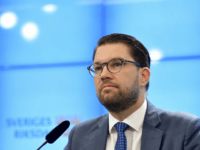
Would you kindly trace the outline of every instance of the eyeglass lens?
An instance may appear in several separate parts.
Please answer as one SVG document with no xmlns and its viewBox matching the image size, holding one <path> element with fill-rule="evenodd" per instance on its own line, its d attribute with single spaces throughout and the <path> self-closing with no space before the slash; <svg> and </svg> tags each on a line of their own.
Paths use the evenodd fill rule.
<svg viewBox="0 0 200 150">
<path fill-rule="evenodd" d="M 115 59 L 111 60 L 108 64 L 108 68 L 110 72 L 115 73 L 119 72 L 121 70 L 122 66 L 122 61 L 118 59 Z M 101 75 L 102 71 L 102 68 L 100 64 L 93 64 L 90 69 L 90 73 L 93 77 L 97 77 Z"/>
</svg>

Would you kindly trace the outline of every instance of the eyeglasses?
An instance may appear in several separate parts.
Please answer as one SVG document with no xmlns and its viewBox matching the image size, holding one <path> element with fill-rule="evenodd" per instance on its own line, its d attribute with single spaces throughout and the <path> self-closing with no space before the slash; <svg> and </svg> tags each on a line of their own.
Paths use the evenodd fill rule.
<svg viewBox="0 0 200 150">
<path fill-rule="evenodd" d="M 123 59 L 116 58 L 112 59 L 108 62 L 103 63 L 101 64 L 97 63 L 90 65 L 92 66 L 87 67 L 87 69 L 88 69 L 91 76 L 95 78 L 99 77 L 103 71 L 103 65 L 106 64 L 107 66 L 107 70 L 108 68 L 109 72 L 113 73 L 117 73 L 121 71 L 123 67 L 124 62 L 127 62 L 132 63 L 140 67 L 142 67 L 142 65 L 140 65 L 140 64 L 136 62 L 130 61 Z"/>
</svg>

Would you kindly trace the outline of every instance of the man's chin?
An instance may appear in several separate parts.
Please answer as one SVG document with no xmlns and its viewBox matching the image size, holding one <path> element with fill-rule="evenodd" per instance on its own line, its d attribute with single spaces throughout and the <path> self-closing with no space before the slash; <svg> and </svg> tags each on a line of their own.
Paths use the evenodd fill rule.
<svg viewBox="0 0 200 150">
<path fill-rule="evenodd" d="M 103 105 L 110 104 L 114 103 L 114 100 L 110 98 L 104 98 L 100 100 L 101 104 Z"/>
<path fill-rule="evenodd" d="M 116 100 L 115 96 L 118 94 L 110 93 L 104 93 L 100 95 L 102 96 L 99 97 L 99 101 L 104 105 L 106 103 L 114 103 Z"/>
<path fill-rule="evenodd" d="M 129 108 L 131 106 L 127 105 L 121 105 L 121 103 L 119 102 L 112 102 L 114 103 L 110 102 L 108 103 L 107 101 L 107 103 L 103 103 L 104 106 L 108 111 L 118 113 L 123 111 Z"/>
<path fill-rule="evenodd" d="M 117 99 L 114 98 L 114 96 L 110 96 L 106 95 L 106 96 L 101 97 L 101 99 L 99 99 L 100 103 L 106 107 L 107 108 L 109 108 L 111 105 L 111 107 L 116 106 L 117 108 L 119 104 L 120 105 L 121 102 Z"/>
</svg>

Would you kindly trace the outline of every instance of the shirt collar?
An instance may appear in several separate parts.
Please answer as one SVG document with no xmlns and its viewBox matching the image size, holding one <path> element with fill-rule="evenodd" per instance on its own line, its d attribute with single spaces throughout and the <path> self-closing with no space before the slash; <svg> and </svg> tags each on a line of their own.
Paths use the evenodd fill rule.
<svg viewBox="0 0 200 150">
<path fill-rule="evenodd" d="M 143 124 L 145 113 L 146 113 L 147 105 L 146 99 L 145 99 L 141 107 L 125 119 L 122 122 L 123 122 L 129 125 L 129 126 L 137 131 L 139 130 L 139 129 Z M 120 122 L 120 121 L 115 118 L 109 113 L 109 133 L 111 133 L 111 131 L 116 123 Z"/>
</svg>

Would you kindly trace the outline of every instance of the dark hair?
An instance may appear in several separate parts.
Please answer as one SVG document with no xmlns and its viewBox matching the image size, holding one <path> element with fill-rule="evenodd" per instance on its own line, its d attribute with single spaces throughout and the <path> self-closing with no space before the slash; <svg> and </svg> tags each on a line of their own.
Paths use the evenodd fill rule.
<svg viewBox="0 0 200 150">
<path fill-rule="evenodd" d="M 112 34 L 104 36 L 100 39 L 99 40 L 96 47 L 95 47 L 93 55 L 93 60 L 94 62 L 95 55 L 98 47 L 102 45 L 108 44 L 119 43 L 123 43 L 127 45 L 130 49 L 130 53 L 134 60 L 138 63 L 142 65 L 142 67 L 148 67 L 150 70 L 150 58 L 148 50 L 145 47 L 141 42 L 134 37 L 129 35 L 123 34 L 116 33 Z M 146 85 L 146 90 L 148 90 L 149 86 L 149 81 Z"/>
</svg>

